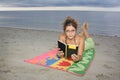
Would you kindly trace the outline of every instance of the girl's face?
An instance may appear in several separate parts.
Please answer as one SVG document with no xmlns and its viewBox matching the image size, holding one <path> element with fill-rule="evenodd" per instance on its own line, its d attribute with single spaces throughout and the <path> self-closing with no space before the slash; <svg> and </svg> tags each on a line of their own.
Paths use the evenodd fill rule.
<svg viewBox="0 0 120 80">
<path fill-rule="evenodd" d="M 67 26 L 65 30 L 65 35 L 66 33 L 67 38 L 72 39 L 75 37 L 76 33 L 76 29 L 72 26 Z"/>
</svg>

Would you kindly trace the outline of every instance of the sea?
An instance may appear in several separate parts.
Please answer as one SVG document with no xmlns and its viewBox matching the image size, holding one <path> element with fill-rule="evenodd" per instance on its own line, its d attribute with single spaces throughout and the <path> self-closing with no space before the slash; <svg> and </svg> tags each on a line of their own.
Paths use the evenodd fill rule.
<svg viewBox="0 0 120 80">
<path fill-rule="evenodd" d="M 98 35 L 111 36 L 115 36 L 120 37 L 120 12 L 106 11 L 51 11 L 47 10 L 49 11 L 0 11 L 0 27 L 10 27 L 15 28 L 30 29 L 45 30 L 56 31 L 60 32 L 63 31 L 62 22 L 63 24 L 64 19 L 68 16 L 70 16 L 78 20 L 79 24 L 78 31 L 79 33 L 81 30 L 81 28 L 80 28 L 84 22 L 88 22 L 89 23 L 89 27 L 88 30 L 91 34 Z"/>
</svg>

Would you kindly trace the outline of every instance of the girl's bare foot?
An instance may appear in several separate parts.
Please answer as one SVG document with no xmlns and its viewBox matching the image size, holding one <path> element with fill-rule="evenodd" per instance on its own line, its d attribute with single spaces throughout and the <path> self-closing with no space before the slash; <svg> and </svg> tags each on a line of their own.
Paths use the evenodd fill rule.
<svg viewBox="0 0 120 80">
<path fill-rule="evenodd" d="M 90 37 L 90 36 L 87 29 L 88 29 L 88 23 L 86 22 L 84 22 L 81 28 L 82 28 L 82 33 L 83 31 L 84 36 L 86 39 Z"/>
<path fill-rule="evenodd" d="M 82 28 L 82 32 L 83 31 L 88 29 L 88 23 L 86 22 L 84 22 L 81 28 Z"/>
</svg>

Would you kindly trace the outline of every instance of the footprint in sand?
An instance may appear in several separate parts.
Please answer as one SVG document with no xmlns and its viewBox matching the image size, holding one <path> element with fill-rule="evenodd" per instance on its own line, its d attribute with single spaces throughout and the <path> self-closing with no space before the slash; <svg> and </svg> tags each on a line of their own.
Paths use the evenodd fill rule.
<svg viewBox="0 0 120 80">
<path fill-rule="evenodd" d="M 117 55 L 120 55 L 120 51 L 119 50 Z"/>
<path fill-rule="evenodd" d="M 3 73 L 1 72 L 6 73 L 10 73 L 12 71 L 10 70 L 0 70 L 0 73 Z"/>
<path fill-rule="evenodd" d="M 102 74 L 97 74 L 96 77 L 98 80 L 110 80 L 110 77 L 106 75 L 105 76 L 102 72 Z"/>
<path fill-rule="evenodd" d="M 4 42 L 4 44 L 8 44 L 10 42 Z"/>
<path fill-rule="evenodd" d="M 103 65 L 103 66 L 108 69 L 112 69 L 112 67 L 106 64 Z"/>
<path fill-rule="evenodd" d="M 96 47 L 97 46 L 101 45 L 99 43 L 95 43 Z"/>
</svg>

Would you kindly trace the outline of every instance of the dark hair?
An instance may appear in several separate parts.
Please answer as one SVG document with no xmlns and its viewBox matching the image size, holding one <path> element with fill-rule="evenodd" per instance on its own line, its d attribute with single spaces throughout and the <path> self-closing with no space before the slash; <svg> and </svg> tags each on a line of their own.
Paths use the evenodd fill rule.
<svg viewBox="0 0 120 80">
<path fill-rule="evenodd" d="M 70 16 L 66 17 L 66 18 L 63 23 L 63 28 L 64 32 L 66 28 L 68 26 L 73 26 L 77 31 L 78 24 L 77 20 L 76 20 Z"/>
</svg>

